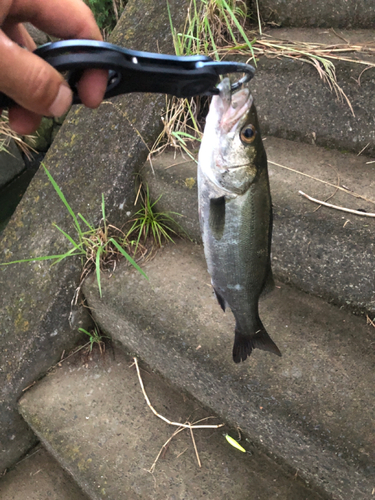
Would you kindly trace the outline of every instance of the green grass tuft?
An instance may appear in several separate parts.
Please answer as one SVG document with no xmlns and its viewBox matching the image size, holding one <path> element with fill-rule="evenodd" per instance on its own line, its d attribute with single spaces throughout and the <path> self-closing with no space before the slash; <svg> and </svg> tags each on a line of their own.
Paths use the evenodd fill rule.
<svg viewBox="0 0 375 500">
<path fill-rule="evenodd" d="M 117 228 L 107 223 L 105 211 L 104 195 L 102 193 L 102 201 L 101 205 L 102 213 L 102 221 L 98 228 L 93 227 L 80 213 L 76 215 L 66 199 L 60 188 L 44 164 L 42 165 L 48 178 L 72 219 L 74 228 L 76 233 L 74 237 L 66 232 L 55 224 L 55 226 L 63 235 L 71 245 L 70 249 L 64 253 L 57 255 L 34 257 L 8 262 L 0 263 L 0 266 L 28 262 L 34 262 L 51 260 L 53 264 L 57 264 L 68 257 L 78 256 L 82 256 L 83 268 L 81 276 L 81 281 L 93 270 L 95 270 L 100 296 L 102 296 L 101 283 L 101 270 L 104 265 L 111 265 L 120 255 L 124 256 L 147 280 L 147 276 L 125 249 L 128 247 L 128 242 L 123 232 Z M 79 220 L 86 226 L 84 231 L 81 227 Z"/>
</svg>

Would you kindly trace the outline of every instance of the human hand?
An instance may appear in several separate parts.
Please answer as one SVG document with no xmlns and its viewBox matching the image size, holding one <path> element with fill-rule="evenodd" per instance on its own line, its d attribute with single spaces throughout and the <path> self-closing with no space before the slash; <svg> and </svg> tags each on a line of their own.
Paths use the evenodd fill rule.
<svg viewBox="0 0 375 500">
<path fill-rule="evenodd" d="M 13 99 L 18 105 L 9 109 L 9 123 L 11 128 L 21 135 L 30 134 L 38 128 L 42 116 L 58 117 L 64 114 L 72 104 L 72 92 L 61 74 L 41 58 L 31 52 L 37 47 L 22 23 L 29 22 L 43 31 L 55 37 L 67 39 L 72 38 L 102 40 L 101 34 L 90 9 L 80 0 L 0 0 L 0 90 Z M 90 108 L 97 108 L 102 101 L 107 85 L 107 72 L 103 70 L 86 70 L 78 84 L 78 93 L 83 103 Z"/>
</svg>

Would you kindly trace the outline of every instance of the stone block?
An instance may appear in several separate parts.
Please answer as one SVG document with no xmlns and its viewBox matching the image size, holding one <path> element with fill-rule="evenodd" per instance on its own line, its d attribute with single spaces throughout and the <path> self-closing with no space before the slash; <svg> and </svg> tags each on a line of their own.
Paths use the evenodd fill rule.
<svg viewBox="0 0 375 500">
<path fill-rule="evenodd" d="M 0 149 L 0 189 L 10 182 L 24 170 L 25 166 L 22 156 L 20 152 L 13 139 L 6 140 L 2 149 Z"/>
</svg>

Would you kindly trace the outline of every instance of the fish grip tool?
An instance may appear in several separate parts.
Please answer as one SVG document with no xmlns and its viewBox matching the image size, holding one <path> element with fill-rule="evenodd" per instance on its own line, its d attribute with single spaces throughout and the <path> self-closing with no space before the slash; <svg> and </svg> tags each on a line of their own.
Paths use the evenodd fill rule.
<svg viewBox="0 0 375 500">
<path fill-rule="evenodd" d="M 220 75 L 232 73 L 246 73 L 243 77 L 232 85 L 232 92 L 254 77 L 255 69 L 250 65 L 238 62 L 215 61 L 208 56 L 201 55 L 189 56 L 178 56 L 130 50 L 110 43 L 90 40 L 67 40 L 45 44 L 33 51 L 60 72 L 67 72 L 67 81 L 73 92 L 73 104 L 81 103 L 77 88 L 77 84 L 85 69 L 106 69 L 109 73 L 107 87 L 104 98 L 108 98 L 127 93 L 136 92 L 143 92 L 162 93 L 184 98 L 192 97 L 198 95 L 212 95 L 219 94 L 219 90 L 215 87 L 219 80 Z M 13 100 L 4 94 L 0 92 L 0 108 L 10 107 L 15 104 Z"/>
</svg>

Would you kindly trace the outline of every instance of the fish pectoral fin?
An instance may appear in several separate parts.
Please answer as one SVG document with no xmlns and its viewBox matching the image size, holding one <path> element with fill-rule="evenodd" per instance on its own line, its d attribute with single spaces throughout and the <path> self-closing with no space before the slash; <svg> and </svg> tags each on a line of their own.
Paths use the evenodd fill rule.
<svg viewBox="0 0 375 500">
<path fill-rule="evenodd" d="M 225 312 L 226 306 L 226 302 L 225 300 L 214 287 L 213 284 L 212 285 L 214 292 L 219 304 L 224 312 Z"/>
<path fill-rule="evenodd" d="M 225 205 L 226 201 L 224 196 L 217 198 L 210 198 L 209 219 L 209 227 L 212 233 L 216 240 L 220 240 L 223 235 L 225 224 Z"/>
<path fill-rule="evenodd" d="M 256 348 L 273 353 L 279 356 L 282 356 L 280 351 L 276 345 L 272 340 L 259 319 L 259 329 L 254 334 L 242 333 L 236 325 L 235 334 L 235 339 L 233 349 L 233 359 L 235 363 L 239 363 L 241 361 L 245 361 L 255 347 Z"/>
</svg>

